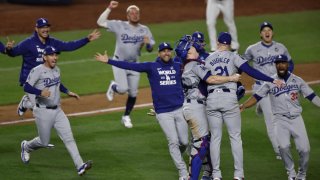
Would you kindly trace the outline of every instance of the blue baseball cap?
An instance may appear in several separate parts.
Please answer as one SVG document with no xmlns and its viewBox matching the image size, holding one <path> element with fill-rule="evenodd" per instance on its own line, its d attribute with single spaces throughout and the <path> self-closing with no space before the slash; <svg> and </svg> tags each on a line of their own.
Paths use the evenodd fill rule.
<svg viewBox="0 0 320 180">
<path fill-rule="evenodd" d="M 218 42 L 226 45 L 230 45 L 231 43 L 231 37 L 230 33 L 226 32 L 221 32 L 218 37 Z"/>
<path fill-rule="evenodd" d="M 46 26 L 51 26 L 51 24 L 49 24 L 48 20 L 45 18 L 39 18 L 36 22 L 36 27 L 39 28 Z"/>
<path fill-rule="evenodd" d="M 279 55 L 275 58 L 274 63 L 281 62 L 288 62 L 289 61 L 287 56 L 285 55 Z"/>
<path fill-rule="evenodd" d="M 192 35 L 192 37 L 202 43 L 204 42 L 204 34 L 198 31 L 195 31 Z"/>
<path fill-rule="evenodd" d="M 60 54 L 60 52 L 55 48 L 51 46 L 47 46 L 44 50 L 43 54 L 46 55 L 50 55 L 56 53 L 56 54 Z"/>
<path fill-rule="evenodd" d="M 168 49 L 173 50 L 173 49 L 170 44 L 171 43 L 163 42 L 159 45 L 158 50 L 158 52 L 165 50 L 163 49 Z"/>
<path fill-rule="evenodd" d="M 260 26 L 260 32 L 264 29 L 262 28 L 269 27 L 272 31 L 273 29 L 273 27 L 271 23 L 264 21 L 266 22 L 263 22 Z"/>
</svg>

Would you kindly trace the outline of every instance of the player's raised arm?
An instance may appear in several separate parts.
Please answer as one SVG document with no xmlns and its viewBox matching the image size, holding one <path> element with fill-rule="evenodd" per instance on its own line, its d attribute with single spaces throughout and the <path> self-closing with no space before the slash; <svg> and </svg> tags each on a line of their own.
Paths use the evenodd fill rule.
<svg viewBox="0 0 320 180">
<path fill-rule="evenodd" d="M 116 1 L 110 1 L 110 4 L 109 5 L 105 10 L 99 17 L 97 21 L 97 23 L 100 27 L 104 27 L 107 28 L 107 23 L 108 17 L 112 9 L 116 8 L 116 6 L 117 8 L 119 3 Z"/>
</svg>

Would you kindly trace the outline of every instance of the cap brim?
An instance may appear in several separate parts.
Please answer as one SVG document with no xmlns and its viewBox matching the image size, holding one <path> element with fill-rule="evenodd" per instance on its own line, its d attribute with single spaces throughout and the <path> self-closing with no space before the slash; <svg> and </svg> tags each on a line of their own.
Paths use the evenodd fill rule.
<svg viewBox="0 0 320 180">
<path fill-rule="evenodd" d="M 50 24 L 44 24 L 40 26 L 37 26 L 37 28 L 40 28 L 46 26 L 50 27 L 52 25 Z"/>
<path fill-rule="evenodd" d="M 168 48 L 164 48 L 160 50 L 159 51 L 159 52 L 165 50 L 166 49 L 173 50 L 173 48 L 172 48 L 166 47 Z"/>
</svg>

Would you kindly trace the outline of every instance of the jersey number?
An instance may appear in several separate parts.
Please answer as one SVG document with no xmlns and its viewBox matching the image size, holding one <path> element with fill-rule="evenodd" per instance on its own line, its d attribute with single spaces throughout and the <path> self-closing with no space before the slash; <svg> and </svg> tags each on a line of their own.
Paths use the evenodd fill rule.
<svg viewBox="0 0 320 180">
<path fill-rule="evenodd" d="M 228 70 L 226 66 L 222 67 L 223 66 L 219 66 L 215 68 L 216 75 L 220 75 L 220 76 L 224 75 L 229 76 Z"/>
<path fill-rule="evenodd" d="M 293 92 L 289 95 L 291 95 L 291 100 L 293 101 L 297 100 L 299 96 L 297 92 Z"/>
</svg>

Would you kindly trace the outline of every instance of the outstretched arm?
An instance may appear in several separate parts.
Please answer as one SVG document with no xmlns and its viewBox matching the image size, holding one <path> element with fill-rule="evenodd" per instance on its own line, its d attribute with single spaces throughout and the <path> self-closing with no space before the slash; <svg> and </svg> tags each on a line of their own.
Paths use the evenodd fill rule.
<svg viewBox="0 0 320 180">
<path fill-rule="evenodd" d="M 87 37 L 90 42 L 95 40 L 99 38 L 100 38 L 101 34 L 100 31 L 99 31 L 96 29 L 94 29 Z"/>
<path fill-rule="evenodd" d="M 106 9 L 99 17 L 97 21 L 97 24 L 101 27 L 103 27 L 108 28 L 107 23 L 108 17 L 112 9 L 116 8 L 117 7 L 119 3 L 116 1 L 110 1 L 110 3 L 108 7 Z"/>
<path fill-rule="evenodd" d="M 260 97 L 255 94 L 254 95 L 250 97 L 247 101 L 244 101 L 246 102 L 240 105 L 240 110 L 241 112 L 245 110 L 247 108 L 249 108 L 255 105 L 261 98 L 262 97 Z"/>
</svg>

